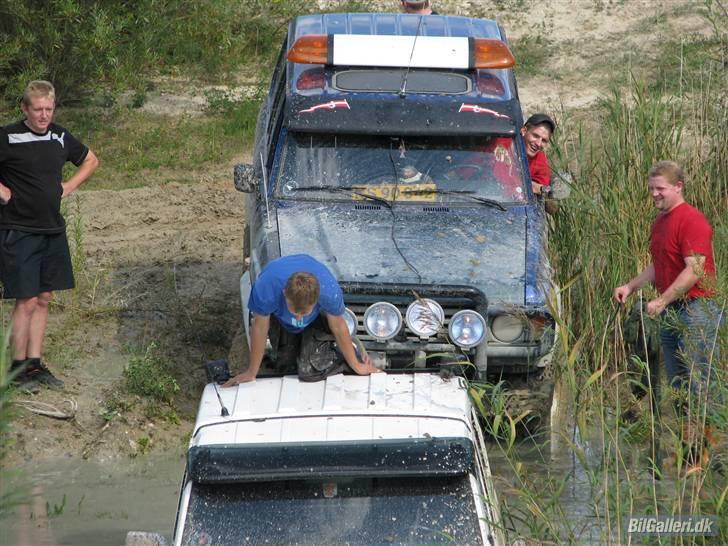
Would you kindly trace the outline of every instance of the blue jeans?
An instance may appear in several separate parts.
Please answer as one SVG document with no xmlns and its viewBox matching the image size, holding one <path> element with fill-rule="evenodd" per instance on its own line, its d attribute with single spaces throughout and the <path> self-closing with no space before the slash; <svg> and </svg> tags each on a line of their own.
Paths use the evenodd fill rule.
<svg viewBox="0 0 728 546">
<path fill-rule="evenodd" d="M 723 319 L 724 311 L 713 299 L 697 298 L 692 300 L 674 302 L 663 312 L 660 334 L 668 382 L 672 386 L 678 388 L 688 386 L 692 394 L 701 397 L 707 392 L 717 392 L 719 357 L 718 330 Z M 720 402 L 716 398 L 713 403 Z"/>
</svg>

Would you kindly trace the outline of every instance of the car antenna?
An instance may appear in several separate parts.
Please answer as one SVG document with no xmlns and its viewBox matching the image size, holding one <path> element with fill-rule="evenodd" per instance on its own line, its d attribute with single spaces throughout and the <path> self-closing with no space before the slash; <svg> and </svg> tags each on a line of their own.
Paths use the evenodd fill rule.
<svg viewBox="0 0 728 546">
<path fill-rule="evenodd" d="M 221 417 L 229 417 L 229 412 L 222 400 L 217 385 L 219 383 L 221 384 L 230 379 L 230 374 L 227 361 L 223 359 L 220 360 L 208 361 L 205 365 L 208 381 L 212 384 L 221 408 Z"/>
<path fill-rule="evenodd" d="M 218 390 L 217 386 L 213 381 L 213 387 L 217 396 L 217 398 L 221 407 L 221 416 L 223 417 L 227 417 L 229 416 L 229 412 L 222 400 Z"/>
<path fill-rule="evenodd" d="M 266 209 L 267 223 L 267 227 L 271 228 L 270 216 L 268 195 L 267 186 L 267 181 L 265 164 L 263 160 L 263 155 L 261 151 L 260 156 L 261 160 L 262 174 L 264 189 L 264 193 Z"/>
<path fill-rule="evenodd" d="M 412 46 L 408 63 L 405 73 L 402 80 L 402 84 L 399 92 L 399 96 L 403 99 L 406 95 L 406 89 L 408 76 L 411 69 L 412 61 L 414 54 L 418 37 L 420 33 L 420 30 L 424 16 L 420 15 L 420 16 L 416 32 Z"/>
</svg>

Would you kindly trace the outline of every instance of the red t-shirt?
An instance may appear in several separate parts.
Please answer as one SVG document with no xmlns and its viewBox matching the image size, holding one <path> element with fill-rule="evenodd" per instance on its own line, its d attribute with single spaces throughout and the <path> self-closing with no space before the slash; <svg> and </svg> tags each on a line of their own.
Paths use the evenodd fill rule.
<svg viewBox="0 0 728 546">
<path fill-rule="evenodd" d="M 696 255 L 705 256 L 704 272 L 707 279 L 715 278 L 715 268 L 712 247 L 712 229 L 708 221 L 700 211 L 685 202 L 667 213 L 661 213 L 654 221 L 651 232 L 650 252 L 655 271 L 655 284 L 659 292 L 663 293 L 673 283 L 685 266 L 684 258 Z M 711 283 L 704 283 L 702 278 L 687 293 L 688 298 L 708 297 L 715 293 L 710 287 Z"/>
<path fill-rule="evenodd" d="M 529 170 L 532 181 L 545 186 L 549 186 L 551 181 L 551 171 L 549 163 L 545 153 L 543 151 L 539 151 L 533 158 L 529 158 L 528 162 L 529 164 Z"/>
</svg>

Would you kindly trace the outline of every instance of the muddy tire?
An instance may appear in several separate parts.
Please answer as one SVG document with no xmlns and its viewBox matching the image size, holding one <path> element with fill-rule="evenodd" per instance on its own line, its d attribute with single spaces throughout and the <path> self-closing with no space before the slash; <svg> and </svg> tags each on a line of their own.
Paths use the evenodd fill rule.
<svg viewBox="0 0 728 546">
<path fill-rule="evenodd" d="M 547 432 L 550 426 L 550 421 L 554 391 L 554 378 L 550 364 L 539 373 L 532 374 L 526 377 L 514 377 L 508 379 L 508 384 L 505 390 L 506 402 L 505 408 L 511 417 L 520 420 L 525 426 L 529 433 L 540 432 Z"/>
<path fill-rule="evenodd" d="M 244 225 L 243 240 L 243 271 L 247 271 L 249 269 L 250 265 L 251 241 L 250 240 L 250 228 L 248 224 Z"/>
</svg>

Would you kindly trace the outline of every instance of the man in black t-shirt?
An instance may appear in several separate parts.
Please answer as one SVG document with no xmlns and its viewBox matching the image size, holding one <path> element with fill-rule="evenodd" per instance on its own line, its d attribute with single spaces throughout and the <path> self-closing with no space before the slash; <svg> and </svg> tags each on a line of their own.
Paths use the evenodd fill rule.
<svg viewBox="0 0 728 546">
<path fill-rule="evenodd" d="M 55 90 L 48 81 L 32 81 L 26 88 L 21 105 L 25 118 L 19 122 L 0 128 L 0 279 L 2 283 L 2 297 L 17 300 L 13 311 L 11 338 L 13 357 L 11 371 L 16 373 L 15 382 L 28 390 L 39 383 L 52 388 L 63 388 L 63 382 L 55 377 L 42 362 L 41 355 L 52 291 L 74 288 L 74 282 L 70 255 L 65 230 L 65 222 L 60 212 L 60 202 L 89 177 L 99 164 L 94 153 L 78 141 L 65 129 L 52 122 L 55 109 Z M 78 169 L 64 182 L 62 176 L 65 162 L 72 162 Z"/>
</svg>

